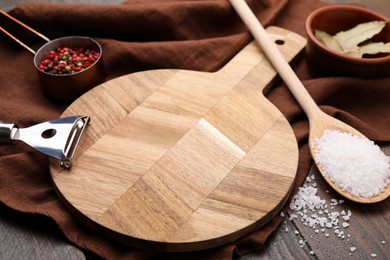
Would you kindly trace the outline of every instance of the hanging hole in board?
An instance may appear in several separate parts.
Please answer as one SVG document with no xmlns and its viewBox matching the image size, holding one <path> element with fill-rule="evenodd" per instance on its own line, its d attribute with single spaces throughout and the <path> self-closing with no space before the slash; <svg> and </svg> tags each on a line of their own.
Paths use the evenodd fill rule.
<svg viewBox="0 0 390 260">
<path fill-rule="evenodd" d="M 285 43 L 285 41 L 280 39 L 276 39 L 278 40 L 275 40 L 275 43 L 278 45 L 284 45 Z"/>
</svg>

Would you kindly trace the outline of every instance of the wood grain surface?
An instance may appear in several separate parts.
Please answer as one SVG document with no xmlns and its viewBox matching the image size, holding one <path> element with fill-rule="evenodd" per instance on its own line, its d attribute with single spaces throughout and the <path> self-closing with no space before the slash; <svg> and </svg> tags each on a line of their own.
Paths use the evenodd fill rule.
<svg viewBox="0 0 390 260">
<path fill-rule="evenodd" d="M 390 229 L 390 219 L 389 215 L 390 199 L 374 205 L 356 205 L 355 203 L 346 201 L 343 205 L 343 210 L 351 210 L 353 214 L 349 231 L 353 236 L 349 239 L 342 240 L 334 236 L 326 237 L 316 234 L 314 230 L 304 225 L 297 219 L 289 220 L 289 215 L 285 215 L 285 221 L 267 241 L 264 247 L 259 248 L 259 251 L 239 257 L 240 260 L 269 259 L 275 260 L 294 259 L 371 259 L 374 252 L 378 257 L 372 259 L 387 259 L 390 254 L 389 239 Z M 36 220 L 27 219 L 26 214 L 16 217 L 12 214 L 2 205 L 0 211 L 0 243 L 0 258 L 7 259 L 56 259 L 99 259 L 99 257 L 84 256 L 77 247 L 66 244 L 66 239 L 57 227 L 47 227 L 45 223 L 39 226 Z M 378 0 L 355 0 L 354 3 L 359 3 L 390 17 L 390 1 Z M 316 175 L 321 196 L 328 201 L 335 198 L 340 198 L 321 178 L 316 167 L 312 166 L 309 175 Z M 28 1 L 24 0 L 0 1 L 1 10 L 8 11 L 16 5 Z M 76 3 L 103 3 L 107 4 L 123 2 L 119 0 L 81 0 Z M 325 2 L 343 4 L 351 1 L 345 0 L 325 0 Z M 43 2 L 55 2 L 72 3 L 76 0 L 47 0 Z M 300 239 L 308 242 L 302 248 L 298 242 Z M 358 247 L 351 257 L 350 246 Z M 390 155 L 390 145 L 385 148 L 386 154 Z M 294 234 L 294 230 L 299 230 L 299 235 Z M 309 254 L 314 249 L 315 255 Z M 34 0 L 30 0 L 27 2 L 37 2 Z M 325 190 L 331 191 L 327 194 Z"/>
<path fill-rule="evenodd" d="M 143 248 L 167 251 L 183 251 L 198 250 L 218 246 L 232 241 L 260 227 L 273 217 L 285 203 L 295 179 L 298 160 L 298 148 L 294 134 L 286 119 L 262 94 L 275 78 L 276 74 L 256 44 L 251 43 L 218 72 L 211 73 L 177 70 L 157 70 L 131 74 L 106 82 L 79 98 L 62 115 L 87 114 L 92 118 L 80 145 L 77 160 L 70 171 L 63 170 L 54 163 L 50 163 L 53 181 L 60 196 L 73 212 L 91 227 L 99 229 L 120 242 Z M 301 36 L 272 26 L 267 32 L 273 39 L 284 43 L 278 46 L 287 60 L 291 60 L 304 48 L 305 40 Z"/>
</svg>

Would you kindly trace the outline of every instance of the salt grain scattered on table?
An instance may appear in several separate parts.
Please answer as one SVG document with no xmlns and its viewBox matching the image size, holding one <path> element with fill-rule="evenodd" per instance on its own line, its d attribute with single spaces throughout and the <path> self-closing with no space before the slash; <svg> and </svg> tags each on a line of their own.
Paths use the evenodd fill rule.
<svg viewBox="0 0 390 260">
<path fill-rule="evenodd" d="M 329 237 L 331 233 L 338 238 L 347 241 L 345 242 L 350 242 L 351 235 L 348 232 L 352 215 L 351 210 L 343 209 L 337 210 L 345 201 L 341 199 L 331 199 L 327 201 L 323 199 L 318 195 L 315 181 L 315 175 L 307 176 L 305 183 L 303 185 L 294 196 L 290 204 L 289 220 L 299 219 L 307 227 L 314 230 L 314 235 L 321 235 L 327 238 Z M 306 245 L 306 240 L 301 239 L 300 235 L 297 240 L 298 244 L 303 249 Z M 355 246 L 349 246 L 349 255 L 352 255 L 357 249 Z M 298 230 L 294 230 L 295 235 L 301 234 Z M 376 253 L 372 253 L 371 257 L 376 257 Z M 279 214 L 284 217 L 286 214 L 282 212 Z M 310 251 L 310 254 L 315 254 L 315 251 Z M 382 244 L 387 243 L 383 239 Z M 335 208 L 333 210 L 329 209 L 333 207 Z"/>
<path fill-rule="evenodd" d="M 350 237 L 350 235 L 346 233 L 346 229 L 349 225 L 348 221 L 349 221 L 352 215 L 351 211 L 342 210 L 341 212 L 328 209 L 330 208 L 339 206 L 345 201 L 343 200 L 332 199 L 329 203 L 317 195 L 317 190 L 314 175 L 307 177 L 305 183 L 294 196 L 290 204 L 291 213 L 290 214 L 289 220 L 300 219 L 304 225 L 313 229 L 315 234 L 322 235 L 329 238 L 329 233 L 325 231 L 332 231 L 338 238 L 343 239 L 346 237 Z M 297 242 L 302 249 L 305 245 L 306 241 L 301 239 Z M 299 231 L 295 230 L 294 234 L 299 235 Z"/>
<path fill-rule="evenodd" d="M 372 141 L 355 136 L 349 133 L 345 133 L 337 131 L 325 130 L 323 136 L 316 141 L 317 148 L 316 157 L 317 161 L 323 172 L 335 185 L 354 196 L 369 197 L 375 196 L 383 192 L 389 182 L 390 172 L 389 166 L 390 164 L 390 158 L 382 153 L 379 146 L 375 145 Z"/>
</svg>

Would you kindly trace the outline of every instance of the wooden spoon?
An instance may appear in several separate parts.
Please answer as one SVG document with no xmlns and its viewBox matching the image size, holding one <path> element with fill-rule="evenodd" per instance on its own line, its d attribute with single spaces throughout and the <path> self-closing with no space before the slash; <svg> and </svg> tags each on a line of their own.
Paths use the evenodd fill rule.
<svg viewBox="0 0 390 260">
<path fill-rule="evenodd" d="M 329 178 L 325 176 L 323 169 L 319 166 L 316 157 L 316 140 L 320 138 L 326 129 L 349 133 L 357 137 L 366 138 L 363 134 L 346 124 L 324 113 L 317 105 L 287 62 L 285 60 L 273 42 L 271 41 L 263 27 L 244 0 L 229 0 L 232 5 L 249 29 L 270 61 L 298 102 L 306 114 L 310 123 L 309 138 L 309 146 L 311 154 L 320 172 L 329 185 L 341 195 L 346 198 L 353 201 L 363 203 L 375 203 L 386 199 L 390 194 L 390 184 L 388 184 L 384 191 L 377 195 L 369 198 L 357 196 L 354 196 L 335 185 Z"/>
</svg>

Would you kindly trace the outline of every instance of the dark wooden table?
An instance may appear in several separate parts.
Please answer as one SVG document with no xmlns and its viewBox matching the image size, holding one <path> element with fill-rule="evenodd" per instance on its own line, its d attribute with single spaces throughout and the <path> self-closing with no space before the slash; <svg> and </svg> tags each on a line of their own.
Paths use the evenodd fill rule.
<svg viewBox="0 0 390 260">
<path fill-rule="evenodd" d="M 295 212 L 285 212 L 284 221 L 278 229 L 268 240 L 265 246 L 257 252 L 241 257 L 240 260 L 265 259 L 390 259 L 390 199 L 373 205 L 361 205 L 347 201 L 341 204 L 333 206 L 333 211 L 341 212 L 350 210 L 352 214 L 348 222 L 350 226 L 343 228 L 340 222 L 339 232 L 332 229 L 311 228 L 298 218 L 291 218 Z M 63 236 L 54 223 L 43 217 L 32 216 L 27 217 L 0 204 L 0 259 L 94 259 L 94 256 L 82 251 L 68 242 Z M 312 185 L 316 183 L 319 197 L 326 200 L 330 211 L 333 198 L 338 201 L 342 198 L 335 194 L 329 186 L 323 181 L 314 165 L 308 175 L 315 176 L 315 180 L 307 184 Z M 362 4 L 385 15 L 390 18 L 390 0 L 356 0 L 351 2 Z M 82 3 L 97 3 L 102 4 L 123 2 L 120 0 L 46 0 L 45 2 Z M 1 0 L 0 9 L 7 11 L 26 0 Z M 390 156 L 390 145 L 383 146 L 384 152 Z M 343 0 L 325 0 L 332 3 L 344 3 L 349 1 Z M 345 232 L 343 237 L 339 235 L 341 230 Z"/>
</svg>

